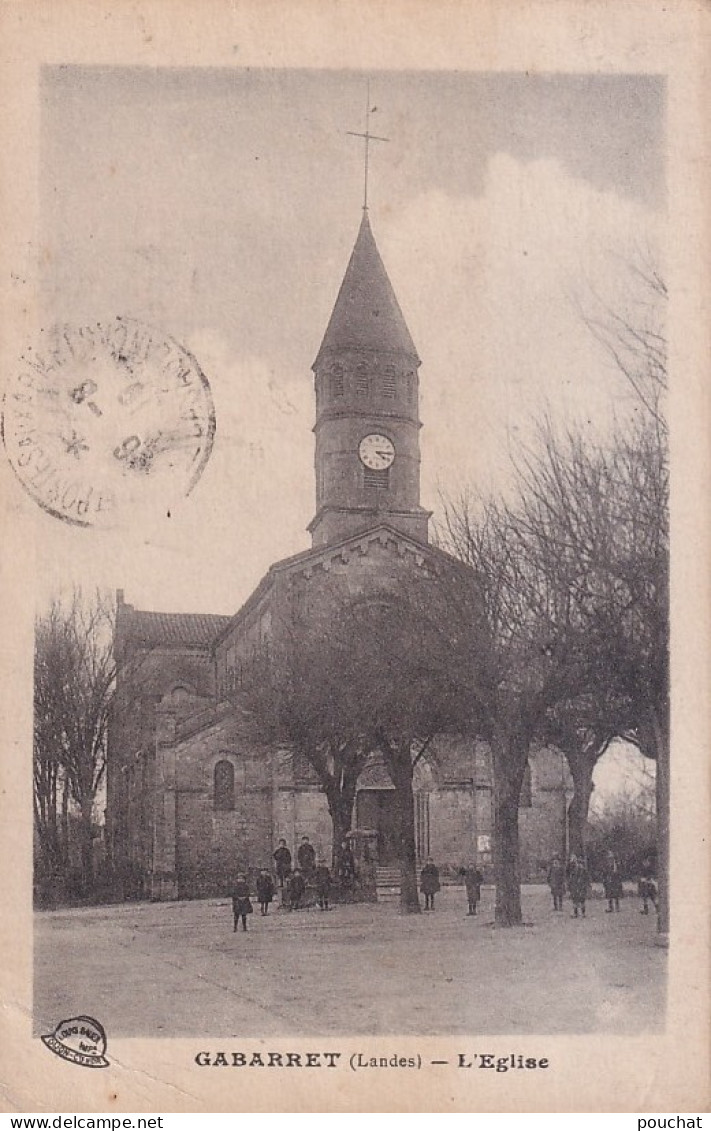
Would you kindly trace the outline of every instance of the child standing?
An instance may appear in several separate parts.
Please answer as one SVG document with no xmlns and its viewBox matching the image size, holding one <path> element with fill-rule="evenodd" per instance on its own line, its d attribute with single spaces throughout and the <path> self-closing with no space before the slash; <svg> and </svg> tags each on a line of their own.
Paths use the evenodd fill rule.
<svg viewBox="0 0 711 1131">
<path fill-rule="evenodd" d="M 578 918 L 579 910 L 584 918 L 586 914 L 586 903 L 588 880 L 588 873 L 584 861 L 572 853 L 567 869 L 567 876 L 568 888 L 573 905 L 573 917 Z"/>
<path fill-rule="evenodd" d="M 608 902 L 607 913 L 620 910 L 620 898 L 623 893 L 622 879 L 619 865 L 612 851 L 609 851 L 606 857 L 603 874 L 604 895 Z"/>
<path fill-rule="evenodd" d="M 253 910 L 250 898 L 250 891 L 247 883 L 245 874 L 239 872 L 232 894 L 233 920 L 233 931 L 236 932 L 238 928 L 238 921 L 241 919 L 243 931 L 247 930 L 246 918 Z"/>
<path fill-rule="evenodd" d="M 563 898 L 565 886 L 565 871 L 562 860 L 557 855 L 552 858 L 551 863 L 548 869 L 547 880 L 553 899 L 553 905 L 554 911 L 563 911 Z"/>
<path fill-rule="evenodd" d="M 300 870 L 297 867 L 287 880 L 287 893 L 289 910 L 295 910 L 301 907 L 306 888 L 305 880 Z"/>
<path fill-rule="evenodd" d="M 329 910 L 329 901 L 331 881 L 331 876 L 330 871 L 326 863 L 321 859 L 317 865 L 314 877 L 318 905 L 321 910 Z"/>
<path fill-rule="evenodd" d="M 469 867 L 460 869 L 460 873 L 464 878 L 464 880 L 468 903 L 468 915 L 476 915 L 477 911 L 477 905 L 481 897 L 481 886 L 483 882 L 483 876 L 480 870 L 470 863 Z"/>
<path fill-rule="evenodd" d="M 262 915 L 267 915 L 269 905 L 274 897 L 275 891 L 274 883 L 271 875 L 266 869 L 262 869 L 257 879 L 256 887 L 257 891 L 257 898 L 260 905 L 260 910 Z"/>
<path fill-rule="evenodd" d="M 657 888 L 653 876 L 653 868 L 651 860 L 648 857 L 643 862 L 638 887 L 638 892 L 642 900 L 642 905 L 641 914 L 647 915 L 649 912 L 649 902 L 651 901 L 656 911 L 657 908 Z"/>
</svg>

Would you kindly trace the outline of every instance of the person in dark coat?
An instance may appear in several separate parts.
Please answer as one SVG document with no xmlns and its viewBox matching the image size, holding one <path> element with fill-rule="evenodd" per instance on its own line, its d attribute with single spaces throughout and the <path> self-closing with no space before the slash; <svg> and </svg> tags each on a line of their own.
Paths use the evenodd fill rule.
<svg viewBox="0 0 711 1131">
<path fill-rule="evenodd" d="M 609 851 L 606 856 L 603 872 L 604 895 L 608 902 L 607 913 L 620 910 L 620 899 L 623 893 L 622 878 L 619 865 L 613 852 Z"/>
<path fill-rule="evenodd" d="M 236 932 L 238 928 L 238 920 L 241 919 L 243 931 L 247 930 L 246 916 L 252 913 L 253 910 L 250 898 L 250 890 L 244 874 L 240 873 L 237 877 L 232 893 L 233 921 L 233 931 Z"/>
<path fill-rule="evenodd" d="M 338 856 L 338 879 L 346 886 L 351 886 L 355 874 L 355 859 L 352 851 L 345 839 L 341 845 Z"/>
<path fill-rule="evenodd" d="M 297 857 L 299 868 L 305 877 L 309 877 L 314 871 L 316 860 L 316 855 L 314 847 L 310 842 L 308 836 L 303 836 L 297 853 Z"/>
<path fill-rule="evenodd" d="M 256 883 L 257 899 L 260 905 L 261 914 L 265 916 L 268 912 L 268 908 L 275 894 L 275 888 L 273 878 L 266 869 L 262 869 L 257 879 Z"/>
<path fill-rule="evenodd" d="M 638 885 L 638 893 L 642 900 L 642 905 L 641 914 L 649 914 L 649 902 L 651 901 L 656 911 L 657 908 L 657 887 L 655 882 L 652 862 L 648 857 L 643 861 Z"/>
<path fill-rule="evenodd" d="M 547 880 L 553 899 L 553 905 L 554 911 L 563 911 L 563 899 L 565 888 L 565 869 L 560 857 L 554 856 L 551 861 L 547 874 Z"/>
<path fill-rule="evenodd" d="M 459 874 L 463 876 L 468 902 L 468 915 L 476 915 L 477 911 L 477 905 L 481 897 L 481 886 L 483 882 L 483 876 L 480 870 L 473 865 L 469 865 L 469 867 L 460 869 Z"/>
<path fill-rule="evenodd" d="M 287 880 L 287 892 L 288 906 L 289 910 L 295 910 L 301 907 L 306 888 L 305 879 L 298 868 L 291 873 Z"/>
<path fill-rule="evenodd" d="M 572 854 L 566 872 L 568 889 L 573 905 L 573 917 L 577 918 L 580 910 L 583 918 L 586 914 L 586 903 L 588 883 L 588 875 L 587 868 L 583 860 Z"/>
<path fill-rule="evenodd" d="M 434 910 L 434 896 L 440 889 L 439 872 L 432 859 L 429 856 L 426 863 L 421 872 L 420 882 L 420 889 L 425 897 L 425 910 Z"/>
<path fill-rule="evenodd" d="M 276 872 L 279 882 L 279 886 L 283 889 L 286 878 L 290 875 L 292 868 L 292 856 L 286 844 L 286 840 L 281 837 L 278 847 L 273 855 Z"/>
<path fill-rule="evenodd" d="M 319 861 L 315 871 L 314 878 L 317 896 L 317 902 L 320 910 L 329 910 L 329 901 L 331 882 L 331 874 L 329 869 L 324 861 Z"/>
</svg>

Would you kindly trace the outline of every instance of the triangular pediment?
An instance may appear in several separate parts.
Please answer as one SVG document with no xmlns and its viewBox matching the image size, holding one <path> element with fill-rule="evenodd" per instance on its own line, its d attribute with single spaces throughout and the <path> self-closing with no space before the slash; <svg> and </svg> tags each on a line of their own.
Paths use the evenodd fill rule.
<svg viewBox="0 0 711 1131">
<path fill-rule="evenodd" d="M 272 566 L 272 570 L 283 570 L 307 575 L 319 568 L 328 570 L 330 562 L 338 560 L 347 563 L 350 558 L 356 555 L 366 555 L 376 548 L 388 547 L 400 556 L 410 555 L 417 564 L 423 564 L 433 555 L 441 552 L 403 533 L 385 522 L 337 542 L 313 549 L 291 559 L 287 559 Z"/>
</svg>

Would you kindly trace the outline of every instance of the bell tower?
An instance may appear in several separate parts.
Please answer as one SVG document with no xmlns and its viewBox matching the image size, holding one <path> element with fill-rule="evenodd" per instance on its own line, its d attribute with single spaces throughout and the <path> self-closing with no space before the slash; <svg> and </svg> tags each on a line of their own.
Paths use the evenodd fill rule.
<svg viewBox="0 0 711 1131">
<path fill-rule="evenodd" d="M 316 513 L 309 527 L 314 547 L 327 545 L 384 522 L 426 544 L 430 512 L 420 507 L 420 468 L 418 398 L 418 356 L 376 244 L 365 205 L 358 235 L 328 326 L 313 366 L 316 396 L 315 451 Z"/>
</svg>

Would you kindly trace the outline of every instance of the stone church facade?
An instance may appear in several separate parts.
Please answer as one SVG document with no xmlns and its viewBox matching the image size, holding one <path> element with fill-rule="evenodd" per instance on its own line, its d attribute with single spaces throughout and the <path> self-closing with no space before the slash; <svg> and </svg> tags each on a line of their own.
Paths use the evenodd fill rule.
<svg viewBox="0 0 711 1131">
<path fill-rule="evenodd" d="M 324 795 L 309 764 L 261 736 L 249 714 L 239 709 L 239 683 L 252 655 L 294 618 L 328 618 L 339 601 L 405 585 L 442 551 L 428 545 L 429 513 L 420 506 L 419 359 L 364 212 L 358 237 L 314 367 L 316 402 L 315 441 L 316 513 L 309 527 L 313 548 L 274 564 L 244 605 L 231 617 L 151 612 L 134 609 L 119 591 L 116 628 L 117 688 L 109 735 L 107 786 L 107 847 L 116 869 L 132 878 L 136 893 L 160 900 L 225 894 L 237 868 L 252 870 L 269 865 L 280 836 L 294 852 L 303 834 L 330 860 L 331 823 Z M 476 860 L 486 873 L 491 864 L 492 808 L 491 763 L 488 748 L 476 740 L 449 736 L 434 742 L 415 771 L 417 853 L 421 859 L 431 854 L 445 874 Z M 520 819 L 522 877 L 540 880 L 551 855 L 565 850 L 566 808 L 572 786 L 560 753 L 542 748 L 532 754 L 524 784 Z M 381 868 L 395 862 L 397 823 L 394 789 L 377 751 L 360 774 L 352 824 L 361 844 L 365 839 Z"/>
</svg>

